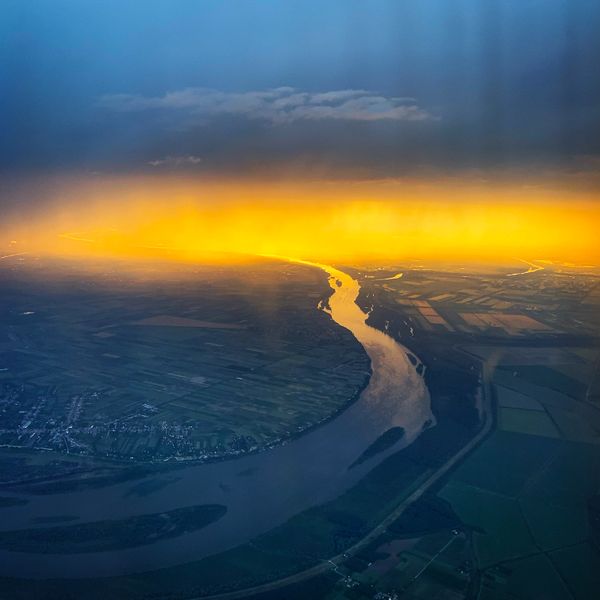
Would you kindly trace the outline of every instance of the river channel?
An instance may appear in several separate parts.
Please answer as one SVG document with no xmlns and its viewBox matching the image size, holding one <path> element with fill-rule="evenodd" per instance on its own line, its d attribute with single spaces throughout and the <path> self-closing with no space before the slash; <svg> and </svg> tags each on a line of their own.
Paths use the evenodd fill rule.
<svg viewBox="0 0 600 600">
<path fill-rule="evenodd" d="M 338 325 L 351 331 L 370 357 L 372 373 L 370 380 L 358 399 L 334 419 L 287 443 L 259 453 L 220 462 L 190 466 L 174 471 L 169 484 L 145 496 L 131 495 L 132 481 L 98 489 L 41 496 L 28 495 L 29 504 L 2 509 L 2 530 L 31 528 L 34 519 L 71 515 L 79 519 L 70 524 L 161 512 L 198 504 L 224 504 L 228 512 L 219 520 L 196 532 L 134 548 L 105 552 L 56 555 L 0 551 L 0 575 L 33 578 L 63 578 L 108 576 L 151 570 L 188 562 L 232 548 L 283 523 L 301 511 L 335 498 L 355 484 L 386 457 L 413 442 L 433 419 L 428 390 L 422 377 L 409 359 L 405 348 L 385 333 L 366 324 L 367 316 L 356 303 L 360 288 L 360 283 L 347 274 L 330 266 L 302 261 L 293 261 L 326 271 L 333 292 L 326 306 L 320 305 Z M 403 427 L 404 435 L 393 447 L 349 468 L 365 450 L 386 431 L 393 427 Z"/>
</svg>

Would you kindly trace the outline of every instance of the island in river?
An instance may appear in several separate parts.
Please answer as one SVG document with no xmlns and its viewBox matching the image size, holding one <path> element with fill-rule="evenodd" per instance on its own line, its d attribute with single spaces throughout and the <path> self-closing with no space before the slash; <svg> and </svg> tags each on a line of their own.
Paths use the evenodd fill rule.
<svg viewBox="0 0 600 600">
<path fill-rule="evenodd" d="M 176 479 L 146 495 L 131 495 L 129 481 L 92 490 L 74 490 L 62 493 L 36 495 L 25 489 L 28 502 L 22 511 L 10 509 L 10 530 L 19 531 L 33 518 L 61 513 L 79 516 L 79 525 L 65 525 L 69 530 L 82 524 L 132 518 L 140 514 L 173 511 L 183 505 L 226 505 L 227 513 L 202 529 L 176 538 L 157 538 L 153 544 L 133 549 L 119 548 L 92 553 L 50 554 L 0 551 L 3 574 L 30 577 L 103 577 L 160 568 L 216 554 L 238 546 L 284 523 L 293 516 L 339 497 L 394 451 L 410 445 L 433 421 L 427 387 L 403 347 L 386 334 L 366 324 L 367 315 L 355 304 L 361 287 L 357 281 L 342 271 L 323 265 L 304 264 L 302 269 L 326 269 L 332 291 L 326 310 L 335 323 L 352 333 L 368 354 L 371 366 L 371 378 L 357 400 L 334 418 L 285 444 L 274 446 L 260 453 L 241 456 L 237 459 L 192 466 L 178 470 Z M 392 444 L 381 445 L 378 452 L 363 453 L 389 431 L 402 428 L 403 435 Z"/>
</svg>

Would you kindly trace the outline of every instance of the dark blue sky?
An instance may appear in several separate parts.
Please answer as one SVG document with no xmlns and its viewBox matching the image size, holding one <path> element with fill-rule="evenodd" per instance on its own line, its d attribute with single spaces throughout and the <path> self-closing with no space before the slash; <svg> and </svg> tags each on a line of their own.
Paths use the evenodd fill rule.
<svg viewBox="0 0 600 600">
<path fill-rule="evenodd" d="M 251 1 L 3 0 L 0 4 L 0 172 L 17 176 L 35 173 L 135 172 L 180 171 L 233 175 L 251 173 L 302 173 L 308 176 L 378 178 L 426 172 L 458 174 L 470 169 L 541 171 L 597 166 L 600 113 L 600 3 L 596 0 L 555 0 Z"/>
</svg>

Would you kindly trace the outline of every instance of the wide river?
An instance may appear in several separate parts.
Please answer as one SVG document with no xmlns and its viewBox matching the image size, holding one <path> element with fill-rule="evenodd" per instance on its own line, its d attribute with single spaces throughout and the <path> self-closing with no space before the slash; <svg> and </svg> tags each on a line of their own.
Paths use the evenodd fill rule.
<svg viewBox="0 0 600 600">
<path fill-rule="evenodd" d="M 386 334 L 366 324 L 367 315 L 356 305 L 360 284 L 347 274 L 329 266 L 301 261 L 293 261 L 328 272 L 332 293 L 326 310 L 337 324 L 351 331 L 365 349 L 371 361 L 372 374 L 367 386 L 357 400 L 334 419 L 290 442 L 260 453 L 225 461 L 181 468 L 168 475 L 154 475 L 147 479 L 168 479 L 171 483 L 145 496 L 131 494 L 131 488 L 141 482 L 127 482 L 98 489 L 41 496 L 27 496 L 28 504 L 2 510 L 1 529 L 20 529 L 35 526 L 33 519 L 71 515 L 80 519 L 69 523 L 122 518 L 134 515 L 160 512 L 198 504 L 222 504 L 228 507 L 224 517 L 199 531 L 148 545 L 117 551 L 60 555 L 0 551 L 0 575 L 38 578 L 107 576 L 155 569 L 191 561 L 234 547 L 284 522 L 295 514 L 339 496 L 389 455 L 414 441 L 428 424 L 433 422 L 429 394 L 423 379 L 408 358 L 406 349 Z M 350 465 L 385 431 L 397 425 L 405 430 L 403 438 L 392 447 L 350 469 Z"/>
</svg>

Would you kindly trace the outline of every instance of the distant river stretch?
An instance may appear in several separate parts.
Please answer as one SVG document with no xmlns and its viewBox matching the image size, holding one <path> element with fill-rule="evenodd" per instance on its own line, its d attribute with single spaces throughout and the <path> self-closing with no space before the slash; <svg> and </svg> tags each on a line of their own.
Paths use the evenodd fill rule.
<svg viewBox="0 0 600 600">
<path fill-rule="evenodd" d="M 428 391 L 422 378 L 408 358 L 406 349 L 386 334 L 366 324 L 367 316 L 356 303 L 360 288 L 359 283 L 347 274 L 327 265 L 295 260 L 293 262 L 324 270 L 329 276 L 329 283 L 334 292 L 325 309 L 337 324 L 351 331 L 365 349 L 371 361 L 372 377 L 357 401 L 329 422 L 288 443 L 260 453 L 220 462 L 186 467 L 167 474 L 149 476 L 146 481 L 170 479 L 170 483 L 145 496 L 131 494 L 131 488 L 144 480 L 117 484 L 99 489 L 42 496 L 28 495 L 29 504 L 2 509 L 2 529 L 21 529 L 35 526 L 32 519 L 70 515 L 80 519 L 69 524 L 161 512 L 198 504 L 222 504 L 228 507 L 224 517 L 199 531 L 135 548 L 106 552 L 58 555 L 0 551 L 0 575 L 37 578 L 58 577 L 64 578 L 108 576 L 155 569 L 192 561 L 234 547 L 283 523 L 295 514 L 339 496 L 389 455 L 412 443 L 433 419 Z M 391 427 L 403 427 L 405 434 L 395 445 L 349 469 L 367 448 Z"/>
</svg>

